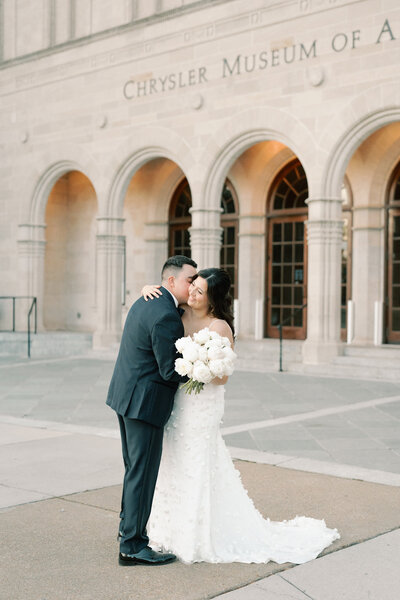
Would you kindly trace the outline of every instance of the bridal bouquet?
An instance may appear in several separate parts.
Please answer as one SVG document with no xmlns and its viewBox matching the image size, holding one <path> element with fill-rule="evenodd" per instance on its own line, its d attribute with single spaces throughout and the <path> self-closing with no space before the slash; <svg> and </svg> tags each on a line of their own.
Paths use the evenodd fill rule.
<svg viewBox="0 0 400 600">
<path fill-rule="evenodd" d="M 181 375 L 190 377 L 188 381 L 180 387 L 185 389 L 185 393 L 199 393 L 203 388 L 206 383 L 209 383 L 216 377 L 222 378 L 231 375 L 233 371 L 233 366 L 236 355 L 232 350 L 230 340 L 226 337 L 220 336 L 217 332 L 211 331 L 207 328 L 205 328 L 191 336 L 182 337 L 176 341 L 175 345 L 182 358 L 177 358 L 175 362 L 175 371 Z"/>
</svg>

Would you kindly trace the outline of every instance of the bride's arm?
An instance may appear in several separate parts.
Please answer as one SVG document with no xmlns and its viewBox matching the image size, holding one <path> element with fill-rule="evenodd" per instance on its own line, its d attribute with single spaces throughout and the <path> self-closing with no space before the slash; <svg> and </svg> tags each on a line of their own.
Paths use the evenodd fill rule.
<svg viewBox="0 0 400 600">
<path fill-rule="evenodd" d="M 162 286 L 158 285 L 154 285 L 156 284 L 150 285 L 146 285 L 142 287 L 141 294 L 147 302 L 148 299 L 158 298 L 162 293 L 159 288 Z"/>
</svg>

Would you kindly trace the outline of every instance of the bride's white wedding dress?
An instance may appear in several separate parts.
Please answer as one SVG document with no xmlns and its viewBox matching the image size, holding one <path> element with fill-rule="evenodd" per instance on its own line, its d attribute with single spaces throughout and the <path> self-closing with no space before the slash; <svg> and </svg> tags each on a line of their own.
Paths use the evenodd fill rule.
<svg viewBox="0 0 400 600">
<path fill-rule="evenodd" d="M 151 541 L 165 550 L 173 552 L 184 562 L 189 563 L 202 561 L 215 563 L 222 562 L 264 563 L 272 560 L 278 563 L 303 563 L 317 557 L 320 552 L 339 537 L 337 530 L 327 528 L 324 521 L 303 517 L 297 517 L 291 521 L 275 522 L 263 518 L 249 497 L 241 482 L 239 473 L 234 466 L 219 429 L 224 410 L 224 386 L 209 384 L 197 395 L 188 395 L 179 389 L 175 397 L 174 409 L 165 429 L 162 458 L 148 530 Z"/>
</svg>

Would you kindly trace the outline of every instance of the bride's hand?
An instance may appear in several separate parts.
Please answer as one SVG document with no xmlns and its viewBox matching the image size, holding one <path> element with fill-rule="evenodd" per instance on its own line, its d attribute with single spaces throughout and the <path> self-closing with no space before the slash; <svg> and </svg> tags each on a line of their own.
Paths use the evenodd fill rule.
<svg viewBox="0 0 400 600">
<path fill-rule="evenodd" d="M 147 303 L 148 298 L 149 299 L 157 298 L 162 295 L 162 293 L 159 288 L 162 286 L 158 285 L 144 285 L 141 291 L 141 294 L 144 298 Z"/>
</svg>

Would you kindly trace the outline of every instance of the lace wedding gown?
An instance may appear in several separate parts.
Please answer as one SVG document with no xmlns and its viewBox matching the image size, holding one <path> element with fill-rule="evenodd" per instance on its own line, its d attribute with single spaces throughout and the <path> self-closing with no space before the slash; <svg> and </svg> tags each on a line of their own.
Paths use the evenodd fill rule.
<svg viewBox="0 0 400 600">
<path fill-rule="evenodd" d="M 208 384 L 199 395 L 188 395 L 179 389 L 176 395 L 173 412 L 165 428 L 162 459 L 148 529 L 152 543 L 174 553 L 184 562 L 189 563 L 201 561 L 215 563 L 222 562 L 264 563 L 272 560 L 278 563 L 303 563 L 317 557 L 320 552 L 339 537 L 337 530 L 327 528 L 324 521 L 303 517 L 297 517 L 291 521 L 275 522 L 263 518 L 253 504 L 241 482 L 239 473 L 234 466 L 219 429 L 224 410 L 224 387 Z"/>
</svg>

